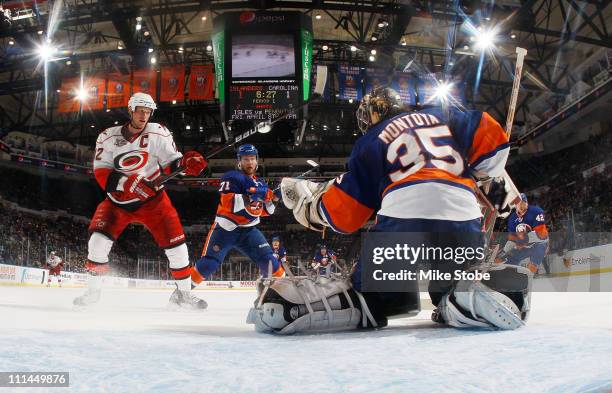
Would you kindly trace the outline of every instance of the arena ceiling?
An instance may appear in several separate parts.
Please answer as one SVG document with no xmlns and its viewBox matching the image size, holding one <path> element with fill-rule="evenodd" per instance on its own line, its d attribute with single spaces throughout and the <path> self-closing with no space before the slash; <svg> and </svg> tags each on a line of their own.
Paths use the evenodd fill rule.
<svg viewBox="0 0 612 393">
<path fill-rule="evenodd" d="M 4 18 L 0 31 L 0 126 L 4 131 L 19 130 L 82 144 L 92 144 L 99 130 L 123 118 L 123 112 L 70 114 L 57 114 L 57 91 L 62 77 L 113 71 L 127 72 L 134 67 L 158 67 L 165 64 L 212 63 L 212 52 L 207 48 L 211 40 L 212 18 L 227 11 L 248 10 L 287 10 L 300 11 L 312 16 L 315 41 L 314 63 L 332 66 L 344 62 L 366 66 L 378 66 L 403 70 L 412 67 L 446 77 L 458 77 L 466 81 L 468 107 L 488 111 L 500 121 L 504 121 L 510 95 L 517 45 L 528 49 L 516 119 L 519 125 L 529 117 L 529 103 L 543 95 L 565 96 L 580 77 L 574 70 L 596 51 L 612 47 L 608 28 L 611 24 L 612 9 L 609 1 L 527 0 L 473 1 L 390 1 L 306 0 L 204 1 L 169 0 L 146 1 L 82 0 L 39 1 L 38 12 L 21 11 L 19 18 Z M 298 147 L 291 142 L 295 123 L 282 123 L 271 133 L 254 137 L 268 156 L 306 155 L 325 156 L 347 156 L 356 137 L 353 114 L 357 104 L 331 98 L 331 102 L 312 104 L 304 142 Z M 173 129 L 176 139 L 184 145 L 197 146 L 206 151 L 225 143 L 219 122 L 219 108 L 215 103 L 186 102 L 162 107 L 157 115 Z M 63 51 L 61 60 L 47 63 L 46 74 L 35 49 L 47 36 Z M 485 56 L 479 68 L 480 54 L 474 47 L 474 38 L 483 33 L 479 28 L 496 30 L 495 51 Z M 13 5 L 22 1 L 3 1 L 4 8 L 17 12 Z M 368 58 L 373 48 L 378 52 L 373 63 Z M 149 61 L 154 55 L 157 61 L 154 66 Z"/>
</svg>

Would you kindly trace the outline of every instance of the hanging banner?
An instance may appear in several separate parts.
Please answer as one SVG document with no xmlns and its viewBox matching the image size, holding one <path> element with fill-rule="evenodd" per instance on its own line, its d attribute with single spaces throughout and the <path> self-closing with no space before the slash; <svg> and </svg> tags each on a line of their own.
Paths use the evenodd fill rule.
<svg viewBox="0 0 612 393">
<path fill-rule="evenodd" d="M 130 74 L 112 73 L 108 76 L 107 108 L 123 108 L 127 107 L 130 95 Z"/>
<path fill-rule="evenodd" d="M 161 79 L 160 100 L 161 102 L 180 101 L 184 100 L 185 94 L 185 65 L 174 65 L 172 66 L 163 66 L 161 69 Z"/>
<path fill-rule="evenodd" d="M 63 79 L 61 84 L 59 97 L 58 108 L 58 112 L 63 113 L 78 112 L 80 109 L 80 102 L 77 96 L 81 83 L 80 77 L 71 78 Z"/>
<path fill-rule="evenodd" d="M 415 79 L 413 75 L 408 73 L 395 73 L 391 85 L 394 90 L 397 91 L 401 98 L 402 103 L 406 105 L 416 105 L 417 98 L 416 93 Z"/>
<path fill-rule="evenodd" d="M 189 100 L 211 100 L 214 98 L 213 91 L 214 76 L 212 64 L 207 64 L 203 65 L 192 65 L 189 78 Z"/>
<path fill-rule="evenodd" d="M 312 66 L 311 79 L 312 83 L 310 84 L 311 90 L 310 95 L 312 95 L 316 86 L 317 78 L 318 80 L 317 69 L 317 65 Z M 330 93 L 329 84 L 329 80 L 325 83 L 323 92 L 322 97 L 323 100 L 328 100 L 329 98 Z"/>
<path fill-rule="evenodd" d="M 338 68 L 339 94 L 339 98 L 346 99 L 361 100 L 362 96 L 362 72 L 361 68 L 357 66 L 339 65 Z"/>
<path fill-rule="evenodd" d="M 140 92 L 145 93 L 151 95 L 155 101 L 157 97 L 157 74 L 155 70 L 137 70 L 133 72 L 132 87 L 132 93 Z"/>
<path fill-rule="evenodd" d="M 86 96 L 83 102 L 83 110 L 100 110 L 104 108 L 104 98 L 106 90 L 106 79 L 101 77 L 93 76 L 95 77 L 90 77 L 84 80 L 83 86 Z"/>
<path fill-rule="evenodd" d="M 385 87 L 389 86 L 389 72 L 385 70 L 381 69 L 366 69 L 365 74 L 365 90 L 367 95 L 373 90 L 378 87 Z"/>
</svg>

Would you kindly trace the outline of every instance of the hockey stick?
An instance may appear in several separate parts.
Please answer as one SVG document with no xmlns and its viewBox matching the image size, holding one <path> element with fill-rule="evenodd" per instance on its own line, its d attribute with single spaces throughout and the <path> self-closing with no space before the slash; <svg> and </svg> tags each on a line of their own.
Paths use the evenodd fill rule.
<svg viewBox="0 0 612 393">
<path fill-rule="evenodd" d="M 304 172 L 295 178 L 301 178 L 305 176 L 313 171 L 319 167 L 319 164 L 312 160 L 307 160 L 307 163 L 312 166 L 314 167 L 310 169 L 309 170 Z M 280 184 L 272 191 L 274 192 L 278 191 L 281 187 Z"/>
<path fill-rule="evenodd" d="M 504 181 L 504 185 L 506 192 L 506 197 L 501 206 L 493 206 L 482 190 L 478 188 L 477 198 L 489 214 L 485 214 L 484 221 L 487 238 L 491 238 L 496 219 L 499 215 L 499 208 L 516 205 L 520 199 L 520 193 L 505 169 L 501 177 Z M 510 137 L 515 114 L 524 60 L 527 50 L 518 46 L 516 49 L 517 57 L 515 68 L 515 72 L 509 107 L 505 127 L 506 134 Z M 485 184 L 483 187 L 487 193 L 489 186 Z"/>
<path fill-rule="evenodd" d="M 327 66 L 317 65 L 317 79 L 312 98 L 308 101 L 295 108 L 290 109 L 282 115 L 274 119 L 258 123 L 254 127 L 235 137 L 234 141 L 215 151 L 206 156 L 206 159 L 212 158 L 219 153 L 229 148 L 251 136 L 259 132 L 265 133 L 270 131 L 272 125 L 287 118 L 291 115 L 302 109 L 309 104 L 319 100 L 323 95 L 327 79 Z"/>
<path fill-rule="evenodd" d="M 153 181 L 153 186 L 155 187 L 159 187 L 163 185 L 165 183 L 174 178 L 186 170 L 186 168 L 181 166 L 179 166 L 176 170 L 168 174 L 160 176 Z"/>
</svg>

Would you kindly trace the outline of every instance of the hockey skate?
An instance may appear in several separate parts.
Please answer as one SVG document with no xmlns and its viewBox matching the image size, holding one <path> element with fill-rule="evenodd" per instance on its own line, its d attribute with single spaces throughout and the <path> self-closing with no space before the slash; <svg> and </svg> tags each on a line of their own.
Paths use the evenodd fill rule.
<svg viewBox="0 0 612 393">
<path fill-rule="evenodd" d="M 169 308 L 180 308 L 202 309 L 206 309 L 208 305 L 206 301 L 197 297 L 198 296 L 193 295 L 191 291 L 187 291 L 179 290 L 177 287 L 170 297 L 169 302 Z"/>
<path fill-rule="evenodd" d="M 73 304 L 76 306 L 80 306 L 82 307 L 89 306 L 98 302 L 100 298 L 101 294 L 101 289 L 96 289 L 88 288 L 86 292 L 82 295 L 78 297 L 73 300 Z"/>
</svg>

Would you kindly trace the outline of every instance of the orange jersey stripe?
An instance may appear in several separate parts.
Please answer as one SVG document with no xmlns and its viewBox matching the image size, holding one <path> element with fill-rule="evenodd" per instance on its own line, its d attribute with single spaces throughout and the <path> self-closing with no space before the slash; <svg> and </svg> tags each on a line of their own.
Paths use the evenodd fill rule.
<svg viewBox="0 0 612 393">
<path fill-rule="evenodd" d="M 472 164 L 483 155 L 491 152 L 497 149 L 500 145 L 507 144 L 509 140 L 508 136 L 496 120 L 491 117 L 488 113 L 483 112 L 481 120 L 478 127 L 475 132 L 473 139 L 472 146 L 468 154 L 469 156 L 469 163 Z"/>
<path fill-rule="evenodd" d="M 341 231 L 346 233 L 350 233 L 355 231 L 362 227 L 373 213 L 374 210 L 362 204 L 351 196 L 335 185 L 333 185 L 328 191 L 323 194 L 322 200 L 323 208 L 331 220 L 330 224 L 337 228 Z"/>
<path fill-rule="evenodd" d="M 547 225 L 541 224 L 534 228 L 534 230 L 538 235 L 539 238 L 543 240 L 548 238 L 548 232 L 546 226 Z"/>
<path fill-rule="evenodd" d="M 206 239 L 201 255 L 202 256 L 204 256 L 206 252 L 207 246 L 208 248 L 209 241 L 214 230 L 217 224 L 218 223 L 214 222 L 211 227 L 207 236 Z"/>
<path fill-rule="evenodd" d="M 424 168 L 413 174 L 387 186 L 383 192 L 384 196 L 390 188 L 394 188 L 397 186 L 405 183 L 418 181 L 439 180 L 456 183 L 460 186 L 466 187 L 473 190 L 475 187 L 475 182 L 470 178 L 464 178 L 449 173 L 441 169 L 435 168 Z"/>
<path fill-rule="evenodd" d="M 224 217 L 232 221 L 238 225 L 244 225 L 250 223 L 256 217 L 248 218 L 234 213 L 233 209 L 234 205 L 234 196 L 237 194 L 231 193 L 222 193 L 217 211 L 217 215 Z"/>
</svg>

